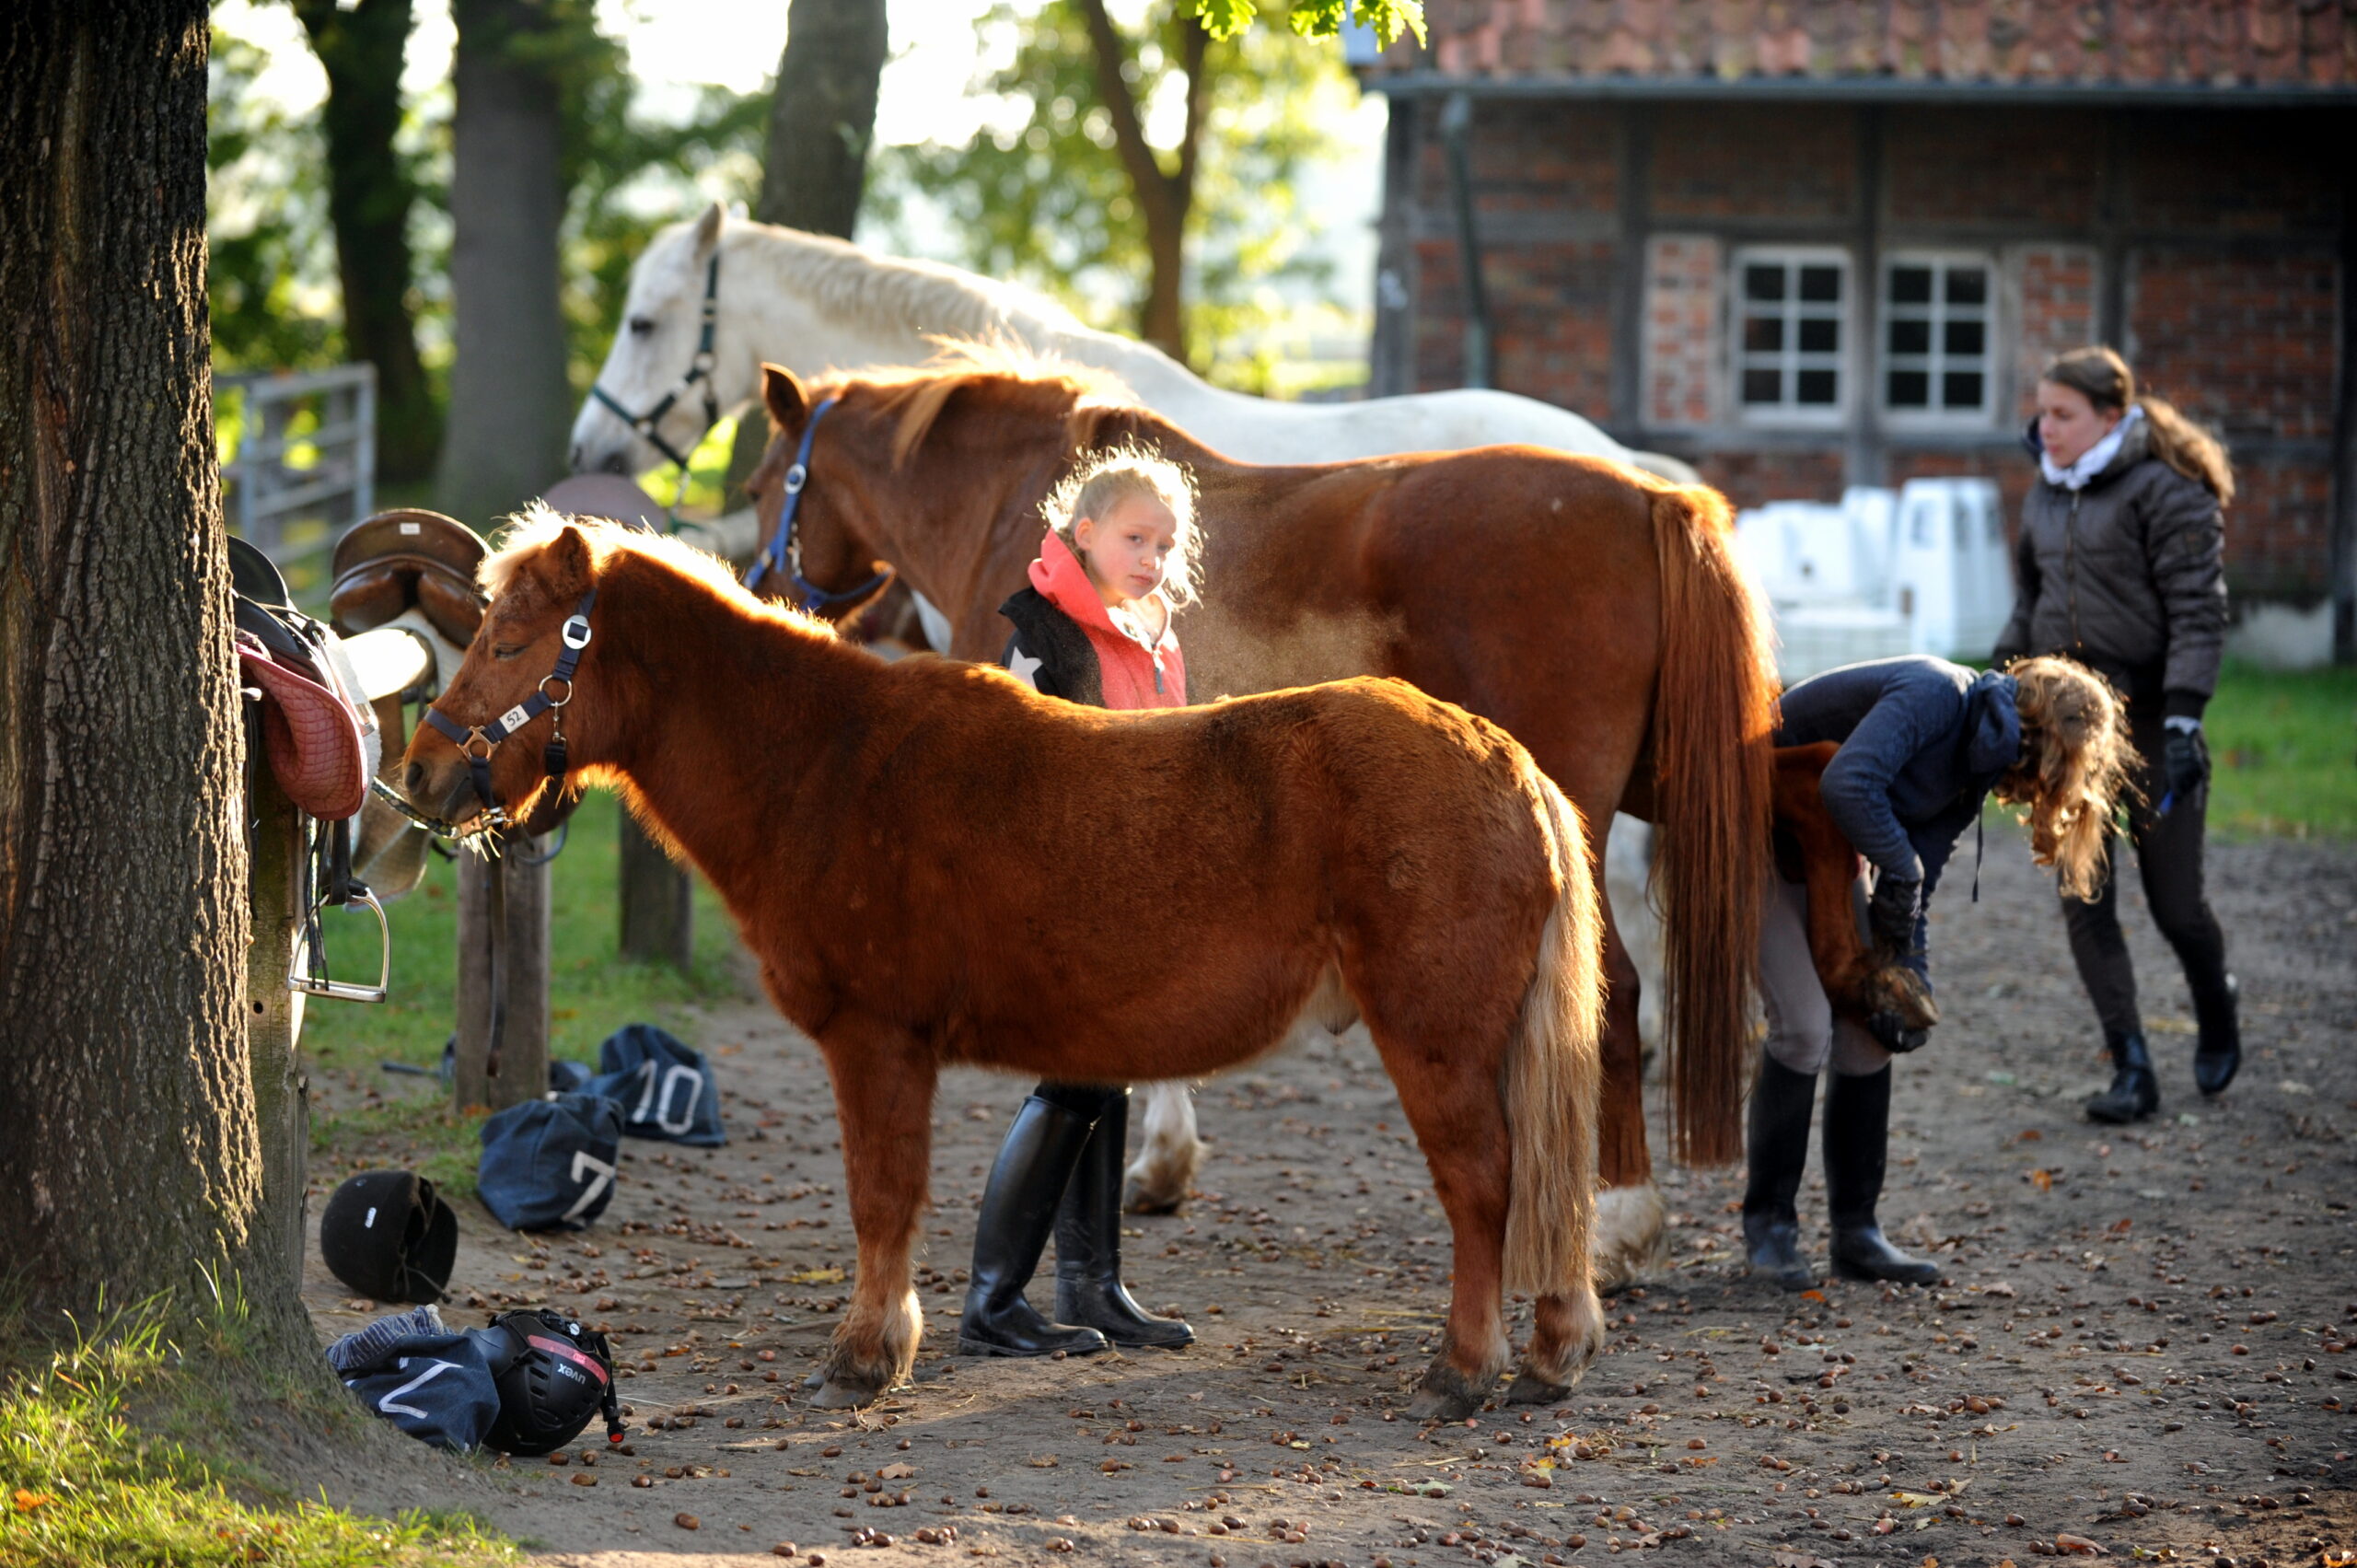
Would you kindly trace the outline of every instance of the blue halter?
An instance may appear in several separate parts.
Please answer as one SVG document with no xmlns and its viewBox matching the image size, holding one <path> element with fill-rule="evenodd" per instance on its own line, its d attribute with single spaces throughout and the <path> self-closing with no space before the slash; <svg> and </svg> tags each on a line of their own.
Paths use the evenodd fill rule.
<svg viewBox="0 0 2357 1568">
<path fill-rule="evenodd" d="M 865 597 L 889 579 L 889 571 L 880 572 L 854 588 L 839 592 L 825 589 L 809 581 L 803 572 L 796 522 L 801 499 L 807 488 L 816 433 L 821 420 L 839 400 L 830 397 L 817 405 L 800 437 L 795 457 L 784 477 L 784 496 L 776 532 L 747 573 L 744 586 L 752 590 L 771 573 L 783 567 L 804 611 L 815 613 L 831 606 L 851 602 Z"/>
<path fill-rule="evenodd" d="M 491 782 L 491 760 L 500 743 L 543 714 L 557 713 L 557 725 L 543 750 L 543 769 L 561 787 L 569 767 L 569 751 L 562 731 L 562 711 L 573 699 L 575 668 L 593 635 L 589 618 L 598 592 L 594 586 L 586 591 L 560 630 L 562 650 L 551 674 L 543 678 L 527 698 L 489 723 L 471 727 L 460 726 L 432 705 L 424 710 L 424 722 L 457 746 L 469 765 L 470 779 L 483 810 L 480 827 L 495 832 L 514 824 L 498 800 Z M 551 684 L 562 686 L 562 694 L 551 694 Z"/>
</svg>

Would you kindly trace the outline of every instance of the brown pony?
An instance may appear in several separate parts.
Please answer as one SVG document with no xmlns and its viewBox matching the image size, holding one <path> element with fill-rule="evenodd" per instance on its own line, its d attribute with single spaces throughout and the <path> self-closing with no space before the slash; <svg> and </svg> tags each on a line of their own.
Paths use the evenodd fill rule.
<svg viewBox="0 0 2357 1568">
<path fill-rule="evenodd" d="M 830 1346 L 820 1403 L 863 1403 L 908 1374 L 921 1330 L 909 1257 L 927 1193 L 931 1104 L 940 1065 L 958 1062 L 1084 1082 L 1167 1078 L 1220 1071 L 1274 1047 L 1305 1014 L 1339 1028 L 1364 1017 L 1423 1150 L 1455 1242 L 1448 1332 L 1412 1409 L 1457 1420 L 1476 1411 L 1508 1359 L 1501 1291 L 1536 1296 L 1535 1331 L 1512 1396 L 1557 1399 L 1599 1350 L 1602 1314 L 1593 1285 L 1597 902 L 1575 813 L 1504 731 L 1400 682 L 1363 679 L 1158 714 L 1104 713 L 1043 698 L 995 669 L 926 658 L 887 665 L 796 613 L 755 600 L 710 556 L 614 525 L 572 523 L 541 510 L 528 518 L 482 572 L 493 600 L 438 709 L 474 735 L 544 685 L 566 705 L 531 719 L 491 751 L 490 794 L 514 815 L 544 791 L 543 747 L 558 717 L 582 780 L 615 784 L 648 827 L 704 873 L 730 907 L 780 1011 L 818 1040 L 833 1081 L 859 1257 L 853 1307 Z M 423 726 L 407 751 L 403 788 L 420 808 L 461 822 L 482 807 L 468 763 L 454 742 Z M 549 681 L 568 616 L 586 613 L 590 631 L 570 686 Z"/>
<path fill-rule="evenodd" d="M 1678 1152 L 1708 1164 L 1736 1157 L 1749 1035 L 1747 1014 L 1770 809 L 1771 679 L 1764 616 L 1730 556 L 1724 498 L 1608 461 L 1515 447 L 1284 468 L 1233 463 L 1109 388 L 1071 372 L 969 347 L 946 366 L 833 378 L 807 389 L 785 369 L 768 366 L 765 397 L 777 431 L 751 487 L 772 538 L 789 466 L 816 408 L 825 400 L 795 521 L 801 575 L 822 590 L 852 590 L 893 569 L 953 620 L 958 657 L 994 659 L 1008 634 L 996 606 L 1021 587 L 1043 530 L 1039 504 L 1083 449 L 1132 438 L 1193 468 L 1205 529 L 1204 600 L 1180 628 L 1198 696 L 1258 691 L 1361 674 L 1394 676 L 1497 722 L 1522 742 L 1583 814 L 1595 856 L 1616 808 L 1665 825 L 1655 885 L 1666 916 L 1670 1084 Z M 1641 1089 L 1636 977 L 1607 909 L 1603 1173 L 1599 1272 L 1624 1281 L 1657 1255 L 1664 1216 L 1652 1183 Z M 790 592 L 780 570 L 762 589 Z"/>
</svg>

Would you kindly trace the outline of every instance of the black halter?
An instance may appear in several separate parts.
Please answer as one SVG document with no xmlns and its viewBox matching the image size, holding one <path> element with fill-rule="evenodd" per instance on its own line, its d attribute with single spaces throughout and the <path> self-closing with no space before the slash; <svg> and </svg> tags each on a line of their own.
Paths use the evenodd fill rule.
<svg viewBox="0 0 2357 1568">
<path fill-rule="evenodd" d="M 593 383 L 591 397 L 624 421 L 633 432 L 645 440 L 679 469 L 684 487 L 690 457 L 666 440 L 657 426 L 682 397 L 695 390 L 701 383 L 705 423 L 691 450 L 719 422 L 720 411 L 711 376 L 714 368 L 719 250 L 716 246 L 707 267 L 706 285 L 701 309 L 701 330 L 698 346 L 686 375 L 644 413 L 635 413 L 602 388 Z"/>
<path fill-rule="evenodd" d="M 877 573 L 865 582 L 851 589 L 838 592 L 823 589 L 804 575 L 796 522 L 800 502 L 807 484 L 816 432 L 821 420 L 839 400 L 830 397 L 817 404 L 800 437 L 795 460 L 786 470 L 780 516 L 775 534 L 760 553 L 744 579 L 748 589 L 755 589 L 765 575 L 783 565 L 805 611 L 814 613 L 833 605 L 853 601 L 866 596 L 890 578 L 889 571 Z"/>
<path fill-rule="evenodd" d="M 557 714 L 555 727 L 543 750 L 544 770 L 560 787 L 570 764 L 567 746 L 562 732 L 562 712 L 574 695 L 574 676 L 579 658 L 593 636 L 588 618 L 598 591 L 594 586 L 586 591 L 559 631 L 563 648 L 552 670 L 526 699 L 490 723 L 470 728 L 459 725 L 432 705 L 424 712 L 424 721 L 455 744 L 467 760 L 474 789 L 483 810 L 466 832 L 495 832 L 514 825 L 514 820 L 497 800 L 491 780 L 491 761 L 500 742 L 545 713 Z M 562 685 L 562 694 L 551 694 L 552 683 Z"/>
</svg>

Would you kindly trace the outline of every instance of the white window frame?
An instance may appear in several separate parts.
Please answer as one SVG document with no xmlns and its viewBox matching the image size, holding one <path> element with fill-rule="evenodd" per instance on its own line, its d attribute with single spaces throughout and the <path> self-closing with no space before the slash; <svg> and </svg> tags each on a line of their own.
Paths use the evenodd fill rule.
<svg viewBox="0 0 2357 1568">
<path fill-rule="evenodd" d="M 1727 293 L 1729 404 L 1738 423 L 1747 425 L 1814 429 L 1838 428 L 1848 422 L 1856 394 L 1855 384 L 1862 357 L 1857 349 L 1856 267 L 1851 251 L 1839 246 L 1755 245 L 1735 248 L 1730 259 Z M 1841 273 L 1841 296 L 1834 318 L 1839 327 L 1837 350 L 1830 355 L 1803 354 L 1799 347 L 1797 289 L 1783 304 L 1783 346 L 1771 354 L 1747 353 L 1745 276 L 1749 266 L 1766 263 L 1793 268 L 1830 264 Z M 1829 405 L 1752 404 L 1745 401 L 1743 381 L 1746 366 L 1761 366 L 1772 356 L 1797 391 L 1796 375 L 1801 368 L 1831 368 L 1836 374 L 1836 399 Z"/>
<path fill-rule="evenodd" d="M 1877 301 L 1876 341 L 1872 351 L 1874 400 L 1884 424 L 1897 429 L 1984 429 L 1993 427 L 1998 411 L 1998 393 L 2003 376 L 2001 310 L 2004 273 L 1994 251 L 1946 250 L 1915 250 L 1891 251 L 1881 258 Z M 1979 313 L 1984 326 L 1984 347 L 1978 365 L 1982 376 L 1981 403 L 1976 408 L 1942 407 L 1898 408 L 1888 401 L 1888 377 L 1894 368 L 1921 368 L 1928 375 L 1930 389 L 1935 396 L 1950 366 L 1944 336 L 1951 309 L 1945 300 L 1945 280 L 1949 268 L 1976 266 L 1987 276 L 1987 294 Z M 1897 307 L 1892 300 L 1893 273 L 1901 267 L 1930 267 L 1933 272 L 1933 297 L 1927 307 Z M 1928 319 L 1931 329 L 1928 354 L 1898 357 L 1888 346 L 1893 323 L 1901 314 Z"/>
</svg>

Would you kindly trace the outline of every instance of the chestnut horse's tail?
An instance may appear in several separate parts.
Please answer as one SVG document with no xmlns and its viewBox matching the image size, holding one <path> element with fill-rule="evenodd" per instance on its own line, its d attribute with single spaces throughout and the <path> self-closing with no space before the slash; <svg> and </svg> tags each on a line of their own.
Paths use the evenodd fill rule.
<svg viewBox="0 0 2357 1568">
<path fill-rule="evenodd" d="M 1771 633 L 1765 610 L 1732 556 L 1730 511 L 1724 496 L 1703 486 L 1665 486 L 1653 492 L 1652 508 L 1661 585 L 1663 643 L 1652 718 L 1655 819 L 1661 827 L 1654 888 L 1664 907 L 1666 1058 L 1673 1148 L 1689 1163 L 1728 1164 L 1741 1153 L 1740 1114 L 1748 1055 L 1747 1006 L 1758 951 L 1759 888 L 1771 818 L 1773 684 Z"/>
<path fill-rule="evenodd" d="M 1601 929 L 1596 892 L 1578 815 L 1550 781 L 1532 767 L 1528 774 L 1541 811 L 1558 899 L 1543 927 L 1536 971 L 1525 995 L 1504 1084 L 1511 1141 L 1511 1183 L 1504 1259 L 1504 1289 L 1535 1295 L 1572 1294 L 1590 1286 L 1597 1163 L 1596 1134 L 1601 1071 L 1598 1043 L 1603 997 L 1598 961 Z"/>
</svg>

